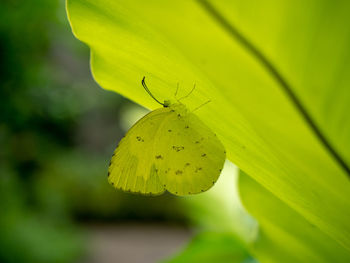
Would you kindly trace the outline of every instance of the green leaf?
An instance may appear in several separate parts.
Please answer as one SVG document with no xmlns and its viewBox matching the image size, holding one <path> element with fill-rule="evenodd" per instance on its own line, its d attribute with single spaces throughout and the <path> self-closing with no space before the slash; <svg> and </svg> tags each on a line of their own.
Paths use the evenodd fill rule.
<svg viewBox="0 0 350 263">
<path fill-rule="evenodd" d="M 251 214 L 259 221 L 260 227 L 260 232 L 258 240 L 251 248 L 251 253 L 257 257 L 262 262 L 281 262 L 282 258 L 284 263 L 306 262 L 316 262 L 320 263 L 325 262 L 349 262 L 349 252 L 338 243 L 330 239 L 330 237 L 308 221 L 302 216 L 284 203 L 265 188 L 245 174 L 241 172 L 239 178 L 240 191 L 243 198 L 243 203 L 248 209 Z"/>
<path fill-rule="evenodd" d="M 203 232 L 195 237 L 184 251 L 171 260 L 163 262 L 172 263 L 193 262 L 210 263 L 214 262 L 237 263 L 246 263 L 250 262 L 252 263 L 257 262 L 252 259 L 244 245 L 237 240 L 231 233 Z"/>
<path fill-rule="evenodd" d="M 346 250 L 350 259 L 350 183 L 349 179 L 350 147 L 350 122 L 349 118 L 350 92 L 350 24 L 350 2 L 344 1 L 215 1 L 212 6 L 205 1 L 117 1 L 67 0 L 67 10 L 74 34 L 91 47 L 91 68 L 96 81 L 105 89 L 113 90 L 153 110 L 157 105 L 141 87 L 140 82 L 144 75 L 153 94 L 160 100 L 172 98 L 179 82 L 179 94 L 186 94 L 196 82 L 195 92 L 183 101 L 189 109 L 193 109 L 211 99 L 210 103 L 196 111 L 200 118 L 217 133 L 227 149 L 228 159 L 237 165 L 285 206 L 314 227 L 314 231 L 322 233 L 329 238 L 328 243 Z M 281 257 L 276 262 L 284 261 L 281 247 L 276 247 Z M 319 251 L 319 246 L 310 246 L 310 250 Z M 290 231 L 294 229 L 284 225 Z"/>
</svg>

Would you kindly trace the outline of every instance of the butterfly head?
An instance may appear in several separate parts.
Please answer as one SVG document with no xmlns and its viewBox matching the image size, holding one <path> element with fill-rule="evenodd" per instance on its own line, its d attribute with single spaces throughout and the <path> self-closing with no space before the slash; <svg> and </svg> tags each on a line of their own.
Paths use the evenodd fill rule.
<svg viewBox="0 0 350 263">
<path fill-rule="evenodd" d="M 170 100 L 164 100 L 163 106 L 166 107 L 168 107 L 172 104 Z"/>
</svg>

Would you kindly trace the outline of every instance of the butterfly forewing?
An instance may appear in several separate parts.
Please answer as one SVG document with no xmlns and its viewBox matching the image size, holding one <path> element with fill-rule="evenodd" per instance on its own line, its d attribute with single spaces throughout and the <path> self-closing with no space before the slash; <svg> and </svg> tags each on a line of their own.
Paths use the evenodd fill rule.
<svg viewBox="0 0 350 263">
<path fill-rule="evenodd" d="M 165 190 L 160 182 L 157 169 L 155 165 L 154 152 L 154 147 L 156 143 L 155 138 L 161 124 L 168 113 L 168 109 L 164 108 L 161 108 L 151 112 L 138 121 L 127 133 L 123 139 L 120 142 L 113 155 L 109 168 L 109 182 L 117 188 L 126 191 L 145 194 L 161 194 Z"/>
</svg>

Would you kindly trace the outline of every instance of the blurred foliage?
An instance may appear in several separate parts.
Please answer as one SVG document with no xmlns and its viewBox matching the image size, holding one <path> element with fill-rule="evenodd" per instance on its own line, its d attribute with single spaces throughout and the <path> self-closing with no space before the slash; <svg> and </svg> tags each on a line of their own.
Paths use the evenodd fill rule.
<svg viewBox="0 0 350 263">
<path fill-rule="evenodd" d="M 72 36 L 65 14 L 64 1 L 54 0 L 38 0 L 28 1 L 6 0 L 0 2 L 0 199 L 0 262 L 33 262 L 37 263 L 64 262 L 74 262 L 84 254 L 84 230 L 77 226 L 77 221 L 116 220 L 160 220 L 185 221 L 183 208 L 169 194 L 158 198 L 146 198 L 117 192 L 106 182 L 108 161 L 118 141 L 124 132 L 121 114 L 134 106 L 114 93 L 107 92 L 99 88 L 91 77 L 88 60 L 89 50 Z"/>
<path fill-rule="evenodd" d="M 214 262 L 223 263 L 256 263 L 257 261 L 252 258 L 249 253 L 245 245 L 239 241 L 236 237 L 229 233 L 211 232 L 203 232 L 195 237 L 188 246 L 183 252 L 172 259 L 168 261 L 163 261 L 169 263 L 180 263 L 193 262 L 210 263 Z"/>
</svg>

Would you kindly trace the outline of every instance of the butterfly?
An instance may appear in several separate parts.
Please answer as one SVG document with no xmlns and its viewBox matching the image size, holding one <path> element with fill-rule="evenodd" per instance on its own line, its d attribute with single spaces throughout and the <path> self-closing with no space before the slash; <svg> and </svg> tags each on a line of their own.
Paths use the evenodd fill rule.
<svg viewBox="0 0 350 263">
<path fill-rule="evenodd" d="M 111 159 L 108 171 L 108 181 L 116 188 L 128 192 L 152 195 L 158 195 L 167 191 L 175 195 L 181 196 L 200 193 L 205 191 L 212 187 L 217 180 L 222 170 L 226 157 L 224 146 L 211 129 L 200 120 L 194 113 L 190 111 L 181 102 L 173 103 L 167 100 L 162 103 L 153 96 L 146 85 L 144 76 L 142 83 L 144 88 L 154 100 L 163 106 L 163 107 L 150 112 L 134 124 L 119 143 Z"/>
</svg>

